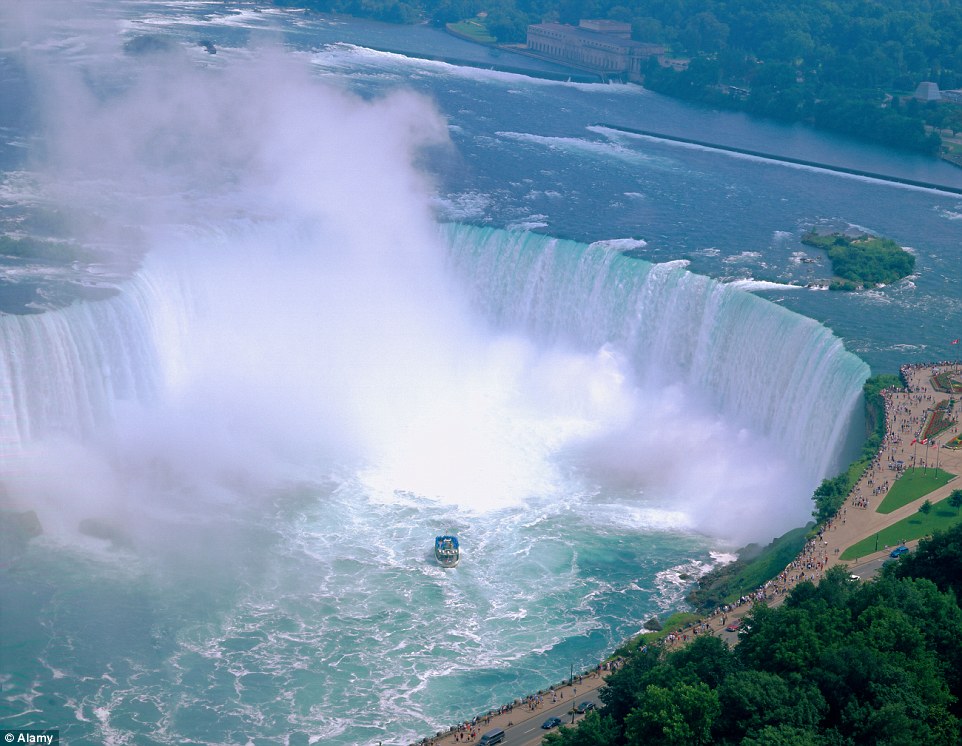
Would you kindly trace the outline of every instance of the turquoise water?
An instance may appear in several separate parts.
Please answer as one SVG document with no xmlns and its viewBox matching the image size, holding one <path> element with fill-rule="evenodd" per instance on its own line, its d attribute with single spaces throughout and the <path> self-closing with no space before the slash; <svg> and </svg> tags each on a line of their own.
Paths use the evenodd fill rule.
<svg viewBox="0 0 962 746">
<path fill-rule="evenodd" d="M 57 727 L 70 743 L 281 743 L 304 736 L 319 744 L 406 743 L 592 665 L 651 617 L 679 608 L 689 582 L 742 542 L 767 538 L 808 518 L 811 488 L 837 463 L 867 370 L 945 353 L 961 318 L 958 197 L 607 134 L 597 122 L 646 128 L 935 182 L 962 183 L 950 167 L 734 115 L 686 107 L 633 87 L 565 84 L 372 52 L 363 44 L 462 57 L 479 51 L 430 28 L 405 29 L 202 3 L 104 3 L 85 6 L 90 17 L 2 24 L 6 98 L 33 97 L 32 117 L 4 119 L 2 213 L 7 230 L 55 209 L 80 239 L 112 247 L 137 237 L 138 268 L 119 281 L 113 267 L 8 267 L 5 288 L 25 288 L 36 315 L 3 315 L 0 427 L 4 508 L 35 509 L 45 528 L 42 538 L 3 545 L 0 721 L 7 727 Z M 913 280 L 858 296 L 791 288 L 825 266 L 798 241 L 807 225 L 824 222 L 861 225 L 912 245 L 920 265 Z M 171 57 L 130 59 L 121 42 L 147 30 L 186 42 Z M 465 553 L 458 569 L 444 572 L 430 556 L 434 535 L 454 531 Z M 118 287 L 109 300 L 69 305 L 47 289 Z M 754 295 L 708 278 L 754 281 Z M 194 44 L 213 38 L 216 57 Z"/>
</svg>

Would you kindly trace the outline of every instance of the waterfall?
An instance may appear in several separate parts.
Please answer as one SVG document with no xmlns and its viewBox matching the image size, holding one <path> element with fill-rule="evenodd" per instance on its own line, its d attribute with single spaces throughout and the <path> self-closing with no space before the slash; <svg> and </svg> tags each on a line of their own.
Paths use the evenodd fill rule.
<svg viewBox="0 0 962 746">
<path fill-rule="evenodd" d="M 123 292 L 107 300 L 74 304 L 68 307 L 37 314 L 0 316 L 0 444 L 4 456 L 17 456 L 30 442 L 49 437 L 62 436 L 76 438 L 89 437 L 102 425 L 111 421 L 124 402 L 145 404 L 157 395 L 161 366 L 156 345 L 155 323 L 157 310 L 142 279 L 130 282 Z"/>
<path fill-rule="evenodd" d="M 313 258 L 293 268 L 252 249 L 270 246 L 275 228 L 261 227 L 222 237 L 224 253 L 154 257 L 112 298 L 33 315 L 1 317 L 0 434 L 8 479 L 12 457 L 53 438 L 93 446 L 102 486 L 87 485 L 115 510 L 132 498 L 109 474 L 121 464 L 125 474 L 174 473 L 193 484 L 223 485 L 223 475 L 251 471 L 270 484 L 289 466 L 312 479 L 314 464 L 351 463 L 370 490 L 389 499 L 400 490 L 479 511 L 578 493 L 644 503 L 675 515 L 674 526 L 749 538 L 805 521 L 811 490 L 840 465 L 868 369 L 824 326 L 751 294 L 690 272 L 681 263 L 651 264 L 606 248 L 519 232 L 449 224 L 438 247 L 448 275 L 423 258 L 434 279 L 379 273 L 373 290 L 360 291 L 371 267 L 346 275 Z M 65 484 L 89 454 L 60 464 L 56 484 Z M 86 508 L 54 485 L 50 493 L 82 515 Z M 56 449 L 37 456 L 46 463 L 63 461 Z M 139 497 L 164 491 L 142 486 Z"/>
<path fill-rule="evenodd" d="M 682 262 L 653 264 L 598 245 L 589 246 L 536 234 L 450 224 L 447 228 L 455 274 L 470 288 L 472 302 L 501 329 L 517 329 L 547 345 L 564 344 L 586 349 L 612 344 L 626 351 L 641 382 L 655 388 L 680 382 L 705 396 L 723 415 L 747 427 L 804 463 L 807 472 L 818 480 L 841 466 L 839 457 L 869 369 L 823 325 L 749 293 L 688 271 Z"/>
</svg>

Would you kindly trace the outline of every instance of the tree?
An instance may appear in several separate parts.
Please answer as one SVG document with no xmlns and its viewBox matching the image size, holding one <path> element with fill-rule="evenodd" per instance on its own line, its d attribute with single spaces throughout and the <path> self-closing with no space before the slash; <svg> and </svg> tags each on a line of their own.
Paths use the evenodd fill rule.
<svg viewBox="0 0 962 746">
<path fill-rule="evenodd" d="M 948 504 L 953 507 L 957 510 L 957 515 L 960 511 L 960 508 L 962 508 L 962 489 L 953 490 L 948 499 Z"/>
<path fill-rule="evenodd" d="M 493 36 L 501 43 L 508 43 L 521 42 L 525 40 L 528 21 L 525 15 L 514 9 L 506 10 L 499 8 L 489 12 L 485 24 L 489 32 Z"/>
<path fill-rule="evenodd" d="M 774 726 L 767 726 L 756 733 L 748 736 L 740 742 L 742 746 L 828 746 L 829 740 L 808 730 L 784 724 Z"/>
<path fill-rule="evenodd" d="M 930 500 L 926 499 L 919 508 L 919 513 L 922 513 L 924 515 L 928 515 L 931 511 L 933 506 Z"/>
<path fill-rule="evenodd" d="M 549 734 L 542 740 L 546 746 L 613 746 L 619 742 L 620 734 L 620 729 L 609 715 L 603 715 L 596 711 L 588 713 L 576 728 L 564 728 Z"/>
<path fill-rule="evenodd" d="M 707 634 L 695 638 L 693 642 L 680 650 L 671 654 L 670 664 L 681 673 L 683 680 L 704 682 L 712 688 L 717 687 L 737 667 L 737 663 L 729 647 L 719 638 Z"/>
<path fill-rule="evenodd" d="M 609 714 L 618 722 L 623 722 L 634 706 L 636 693 L 651 681 L 651 671 L 661 665 L 661 649 L 651 646 L 632 654 L 627 665 L 612 673 L 606 680 L 606 685 L 601 691 L 599 696 L 605 707 L 605 712 Z"/>
<path fill-rule="evenodd" d="M 665 40 L 665 30 L 662 24 L 658 19 L 647 16 L 635 17 L 631 22 L 632 26 L 631 38 L 637 41 L 648 42 L 659 42 Z"/>
<path fill-rule="evenodd" d="M 670 746 L 696 746 L 713 743 L 711 731 L 714 722 L 720 714 L 720 707 L 716 693 L 702 681 L 694 685 L 681 684 L 669 689 L 652 684 L 639 694 L 638 707 L 626 718 L 626 734 L 630 743 L 640 743 Z"/>
<path fill-rule="evenodd" d="M 729 33 L 729 27 L 717 19 L 711 11 L 697 13 L 692 17 L 681 31 L 679 38 L 689 50 L 713 53 L 719 51 L 725 46 Z"/>
<path fill-rule="evenodd" d="M 772 726 L 786 725 L 811 730 L 816 727 L 827 707 L 826 703 L 816 688 L 803 677 L 791 677 L 787 679 L 768 672 L 755 670 L 746 670 L 732 673 L 718 689 L 718 696 L 722 714 L 716 724 L 715 734 L 721 738 L 741 743 L 746 735 L 759 733 Z"/>
<path fill-rule="evenodd" d="M 903 556 L 899 563 L 893 565 L 894 574 L 900 578 L 926 578 L 935 583 L 940 591 L 954 590 L 957 598 L 962 598 L 962 524 L 958 524 L 945 532 L 937 532 L 929 539 L 923 539 L 914 552 Z"/>
</svg>

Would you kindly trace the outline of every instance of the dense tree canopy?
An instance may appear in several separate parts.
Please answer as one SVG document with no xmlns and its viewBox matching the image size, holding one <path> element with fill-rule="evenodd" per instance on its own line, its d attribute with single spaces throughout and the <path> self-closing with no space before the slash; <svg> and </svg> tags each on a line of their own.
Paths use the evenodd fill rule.
<svg viewBox="0 0 962 746">
<path fill-rule="evenodd" d="M 871 236 L 865 234 L 853 237 L 838 233 L 823 235 L 811 232 L 803 235 L 802 242 L 823 249 L 827 252 L 832 264 L 834 274 L 858 287 L 880 283 L 887 284 L 893 283 L 911 274 L 915 266 L 915 257 L 890 239 Z"/>
<path fill-rule="evenodd" d="M 879 579 L 870 583 L 853 582 L 842 568 L 831 569 L 819 585 L 801 583 L 780 608 L 756 606 L 744 625 L 739 644 L 730 650 L 719 638 L 699 636 L 687 647 L 669 654 L 653 646 L 635 652 L 624 667 L 610 676 L 600 696 L 607 706 L 576 728 L 566 728 L 544 739 L 553 746 L 613 746 L 623 744 L 768 744 L 835 746 L 863 744 L 958 744 L 962 735 L 962 674 L 962 613 L 955 592 L 962 577 L 962 525 L 923 544 L 907 561 L 886 567 Z"/>
<path fill-rule="evenodd" d="M 484 11 L 489 32 L 501 42 L 523 42 L 527 24 L 551 21 L 574 24 L 585 18 L 608 18 L 632 23 L 634 39 L 667 44 L 672 54 L 692 59 L 689 69 L 678 71 L 652 64 L 645 85 L 668 94 L 725 106 L 737 106 L 763 116 L 807 121 L 821 127 L 905 149 L 936 153 L 941 142 L 938 133 L 924 129 L 924 121 L 940 128 L 962 129 L 962 107 L 901 102 L 922 81 L 935 81 L 941 89 L 962 88 L 962 4 L 954 0 L 778 0 L 274 0 L 278 4 L 299 6 L 326 12 L 340 12 L 395 22 L 412 22 L 425 19 L 441 24 L 473 17 Z M 731 97 L 729 85 L 749 94 Z"/>
</svg>

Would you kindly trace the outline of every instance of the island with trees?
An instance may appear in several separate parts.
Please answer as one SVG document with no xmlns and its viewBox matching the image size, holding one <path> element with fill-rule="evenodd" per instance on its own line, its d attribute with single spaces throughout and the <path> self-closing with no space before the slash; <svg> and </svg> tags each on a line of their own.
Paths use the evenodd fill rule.
<svg viewBox="0 0 962 746">
<path fill-rule="evenodd" d="M 802 237 L 802 243 L 827 251 L 835 277 L 829 286 L 832 290 L 856 290 L 879 285 L 891 284 L 912 274 L 915 266 L 915 257 L 891 239 L 863 234 L 853 235 L 837 232 L 825 235 L 812 231 Z"/>
</svg>

